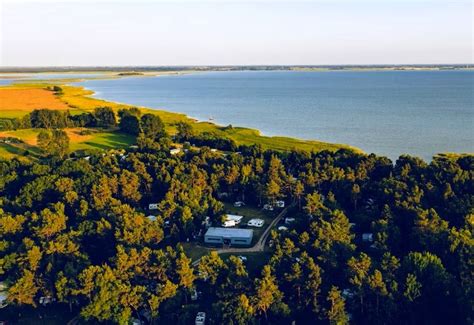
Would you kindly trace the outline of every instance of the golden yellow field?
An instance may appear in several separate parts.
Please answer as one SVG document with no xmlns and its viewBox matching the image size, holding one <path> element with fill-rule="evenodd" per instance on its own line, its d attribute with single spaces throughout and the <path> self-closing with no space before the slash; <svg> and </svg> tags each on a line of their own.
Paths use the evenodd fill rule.
<svg viewBox="0 0 474 325">
<path fill-rule="evenodd" d="M 0 138 L 5 137 L 11 137 L 18 138 L 22 139 L 25 143 L 29 145 L 36 146 L 37 144 L 37 136 L 40 130 L 24 129 L 25 130 L 4 131 L 0 131 Z M 88 141 L 93 139 L 93 135 L 89 134 L 85 135 L 81 135 L 81 131 L 85 129 L 82 128 L 68 128 L 63 130 L 67 133 L 71 143 L 80 143 Z"/>
<path fill-rule="evenodd" d="M 9 88 L 0 88 L 0 111 L 23 111 L 28 112 L 32 110 L 41 108 L 56 109 L 67 109 L 68 107 L 65 103 L 58 99 L 52 91 L 40 88 Z"/>
<path fill-rule="evenodd" d="M 117 112 L 120 109 L 133 107 L 129 105 L 111 102 L 92 97 L 93 92 L 85 88 L 58 83 L 43 83 L 37 83 L 5 86 L 0 88 L 0 118 L 10 118 L 21 117 L 36 108 L 59 109 L 68 109 L 72 115 L 92 111 L 96 108 L 102 106 L 108 106 Z M 143 107 L 139 107 L 143 113 L 150 113 L 158 115 L 165 122 L 167 132 L 173 135 L 176 131 L 176 123 L 184 121 L 191 123 L 197 133 L 210 132 L 220 136 L 229 138 L 235 141 L 237 145 L 242 145 L 260 144 L 263 149 L 269 149 L 286 151 L 294 149 L 308 151 L 316 151 L 327 150 L 334 151 L 342 148 L 351 149 L 357 152 L 361 150 L 346 145 L 296 139 L 285 137 L 272 137 L 262 136 L 258 130 L 238 127 L 226 128 L 207 122 L 197 122 L 183 114 L 170 112 Z M 67 132 L 71 141 L 71 150 L 88 149 L 108 149 L 118 147 L 122 148 L 134 143 L 134 137 L 119 133 L 114 130 L 95 132 L 90 135 L 79 135 L 80 129 L 68 129 Z M 24 130 L 8 131 L 0 132 L 0 137 L 15 137 L 23 140 L 26 146 L 36 146 L 36 137 L 39 130 Z M 54 85 L 62 87 L 62 92 L 57 94 L 47 89 Z M 11 154 L 16 154 L 11 149 Z"/>
</svg>

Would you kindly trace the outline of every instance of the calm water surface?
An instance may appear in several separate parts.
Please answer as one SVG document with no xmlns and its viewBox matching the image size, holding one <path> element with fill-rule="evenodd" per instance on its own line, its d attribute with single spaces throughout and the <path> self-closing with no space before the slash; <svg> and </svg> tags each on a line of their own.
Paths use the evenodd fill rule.
<svg viewBox="0 0 474 325">
<path fill-rule="evenodd" d="M 401 154 L 406 153 L 418 156 L 428 160 L 437 152 L 474 152 L 474 71 L 377 71 L 311 72 L 245 72 L 211 72 L 183 75 L 140 78 L 127 78 L 108 80 L 89 80 L 78 84 L 96 91 L 96 96 L 108 100 L 184 113 L 201 120 L 207 120 L 212 116 L 215 122 L 224 125 L 230 124 L 260 129 L 265 135 L 281 135 L 339 143 L 345 143 L 361 148 L 368 153 L 372 152 L 395 159 Z"/>
</svg>

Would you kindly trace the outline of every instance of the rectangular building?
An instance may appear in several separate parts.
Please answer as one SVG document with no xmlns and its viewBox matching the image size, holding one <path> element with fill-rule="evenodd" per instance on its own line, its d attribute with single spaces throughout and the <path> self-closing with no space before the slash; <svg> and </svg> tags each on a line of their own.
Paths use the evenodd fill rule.
<svg viewBox="0 0 474 325">
<path fill-rule="evenodd" d="M 249 229 L 231 228 L 210 227 L 205 234 L 204 238 L 204 242 L 208 244 L 212 244 L 239 245 L 245 245 L 250 246 L 252 242 L 253 234 L 253 230 Z"/>
</svg>

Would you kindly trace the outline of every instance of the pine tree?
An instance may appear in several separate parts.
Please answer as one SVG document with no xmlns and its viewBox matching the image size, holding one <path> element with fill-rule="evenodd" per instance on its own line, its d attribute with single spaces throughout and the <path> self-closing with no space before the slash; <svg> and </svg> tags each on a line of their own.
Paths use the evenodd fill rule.
<svg viewBox="0 0 474 325">
<path fill-rule="evenodd" d="M 329 307 L 326 313 L 328 320 L 331 325 L 344 325 L 349 323 L 349 319 L 345 309 L 345 301 L 337 287 L 332 286 L 328 294 L 327 300 L 329 303 Z"/>
<path fill-rule="evenodd" d="M 254 299 L 254 304 L 257 311 L 264 314 L 266 320 L 268 317 L 267 312 L 270 307 L 281 300 L 283 296 L 279 289 L 274 276 L 272 275 L 270 265 L 265 265 L 262 272 L 262 279 L 255 279 L 256 293 Z"/>
</svg>

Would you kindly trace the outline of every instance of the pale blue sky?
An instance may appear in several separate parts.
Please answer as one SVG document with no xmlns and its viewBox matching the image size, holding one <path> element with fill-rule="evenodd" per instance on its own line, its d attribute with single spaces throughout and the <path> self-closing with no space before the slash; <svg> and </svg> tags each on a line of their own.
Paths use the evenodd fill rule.
<svg viewBox="0 0 474 325">
<path fill-rule="evenodd" d="M 0 0 L 0 66 L 24 66 L 157 65 L 189 65 L 310 64 L 401 64 L 434 63 L 473 63 L 473 9 L 471 1 L 427 0 L 394 0 L 360 1 L 355 0 L 309 1 L 201 1 L 195 0 L 166 2 L 162 1 L 48 1 Z"/>
</svg>

